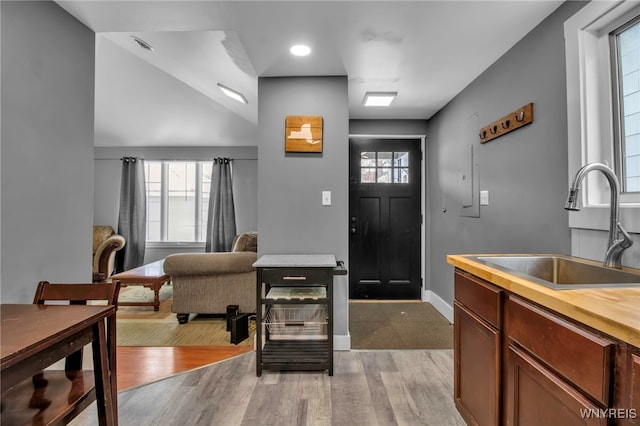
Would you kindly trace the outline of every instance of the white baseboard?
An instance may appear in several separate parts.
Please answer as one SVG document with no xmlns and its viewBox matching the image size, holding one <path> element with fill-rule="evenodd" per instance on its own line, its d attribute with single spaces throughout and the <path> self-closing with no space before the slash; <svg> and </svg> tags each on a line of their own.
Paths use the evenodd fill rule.
<svg viewBox="0 0 640 426">
<path fill-rule="evenodd" d="M 351 348 L 351 340 L 349 332 L 347 335 L 335 335 L 333 336 L 334 346 L 334 350 L 339 351 L 349 351 Z"/>
<path fill-rule="evenodd" d="M 453 323 L 453 307 L 450 305 L 436 294 L 428 290 L 426 293 L 427 301 L 447 319 L 451 323 Z"/>
</svg>

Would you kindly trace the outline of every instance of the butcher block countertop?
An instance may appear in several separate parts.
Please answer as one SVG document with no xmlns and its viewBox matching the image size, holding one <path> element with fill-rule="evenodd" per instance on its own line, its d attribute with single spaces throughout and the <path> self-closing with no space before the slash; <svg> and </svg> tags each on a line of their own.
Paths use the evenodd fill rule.
<svg viewBox="0 0 640 426">
<path fill-rule="evenodd" d="M 510 292 L 520 296 L 634 346 L 640 347 L 640 287 L 580 289 L 568 290 L 555 290 L 518 276 L 502 271 L 469 258 L 473 256 L 502 256 L 494 254 L 483 255 L 475 254 L 471 255 L 447 255 L 447 262 L 453 266 L 492 283 Z M 578 258 L 573 258 L 589 263 L 600 265 L 600 263 Z M 638 271 L 628 268 L 623 268 L 629 271 Z"/>
</svg>

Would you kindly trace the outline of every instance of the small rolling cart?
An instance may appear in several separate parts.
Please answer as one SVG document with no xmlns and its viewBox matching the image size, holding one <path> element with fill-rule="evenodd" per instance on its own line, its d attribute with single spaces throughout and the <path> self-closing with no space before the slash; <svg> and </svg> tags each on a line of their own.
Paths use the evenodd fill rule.
<svg viewBox="0 0 640 426">
<path fill-rule="evenodd" d="M 342 262 L 337 262 L 334 255 L 263 255 L 253 265 L 257 270 L 256 339 L 256 375 L 261 376 L 263 370 L 327 370 L 329 375 L 333 376 L 333 276 L 347 274 Z"/>
</svg>

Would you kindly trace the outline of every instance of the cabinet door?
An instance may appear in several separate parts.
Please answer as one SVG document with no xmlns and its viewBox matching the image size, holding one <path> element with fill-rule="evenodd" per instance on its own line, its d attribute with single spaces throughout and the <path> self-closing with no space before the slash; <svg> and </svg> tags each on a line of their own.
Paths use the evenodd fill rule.
<svg viewBox="0 0 640 426">
<path fill-rule="evenodd" d="M 454 397 L 457 408 L 468 423 L 480 425 L 498 425 L 500 421 L 500 399 L 499 394 L 500 372 L 500 333 L 495 329 L 455 301 L 454 306 Z"/>
<path fill-rule="evenodd" d="M 640 425 L 640 349 L 626 344 L 619 344 L 617 353 L 616 376 L 616 391 L 613 414 L 617 420 L 617 424 L 624 426 L 633 425 L 635 426 Z"/>
<path fill-rule="evenodd" d="M 625 407 L 627 412 L 624 416 L 629 423 L 629 424 L 640 425 L 640 353 L 635 354 L 631 354 L 631 388 L 630 403 L 628 407 Z"/>
<path fill-rule="evenodd" d="M 606 425 L 608 420 L 604 411 L 584 397 L 577 391 L 521 350 L 509 344 L 507 355 L 507 380 L 505 392 L 506 424 L 523 426 L 536 425 L 561 425 L 565 426 L 578 425 Z"/>
</svg>

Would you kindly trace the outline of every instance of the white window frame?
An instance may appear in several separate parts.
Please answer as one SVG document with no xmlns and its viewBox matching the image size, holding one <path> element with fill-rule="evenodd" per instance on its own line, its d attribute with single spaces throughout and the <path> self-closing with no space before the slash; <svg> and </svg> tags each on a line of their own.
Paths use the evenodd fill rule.
<svg viewBox="0 0 640 426">
<path fill-rule="evenodd" d="M 148 160 L 147 163 L 161 163 L 161 221 L 160 226 L 161 238 L 165 238 L 168 233 L 168 216 L 167 212 L 168 200 L 168 191 L 167 184 L 169 164 L 175 162 L 195 163 L 196 167 L 196 180 L 195 184 L 196 190 L 195 199 L 196 205 L 194 217 L 195 231 L 197 236 L 202 225 L 202 213 L 200 207 L 202 200 L 202 177 L 204 160 L 177 160 Z M 146 247 L 151 248 L 201 248 L 205 247 L 206 241 L 174 241 L 168 240 L 152 241 L 146 240 Z"/>
<path fill-rule="evenodd" d="M 564 23 L 566 63 L 568 143 L 568 184 L 572 182 L 576 173 L 583 165 L 594 162 L 602 162 L 614 168 L 615 163 L 614 140 L 614 124 L 612 74 L 609 33 L 633 17 L 640 8 L 640 1 L 592 1 L 586 5 Z M 569 227 L 574 228 L 609 230 L 609 202 L 610 196 L 608 182 L 599 173 L 590 173 L 582 184 L 582 207 L 580 211 L 569 213 Z M 640 193 L 624 193 L 621 198 L 620 221 L 629 232 L 640 233 Z"/>
</svg>

